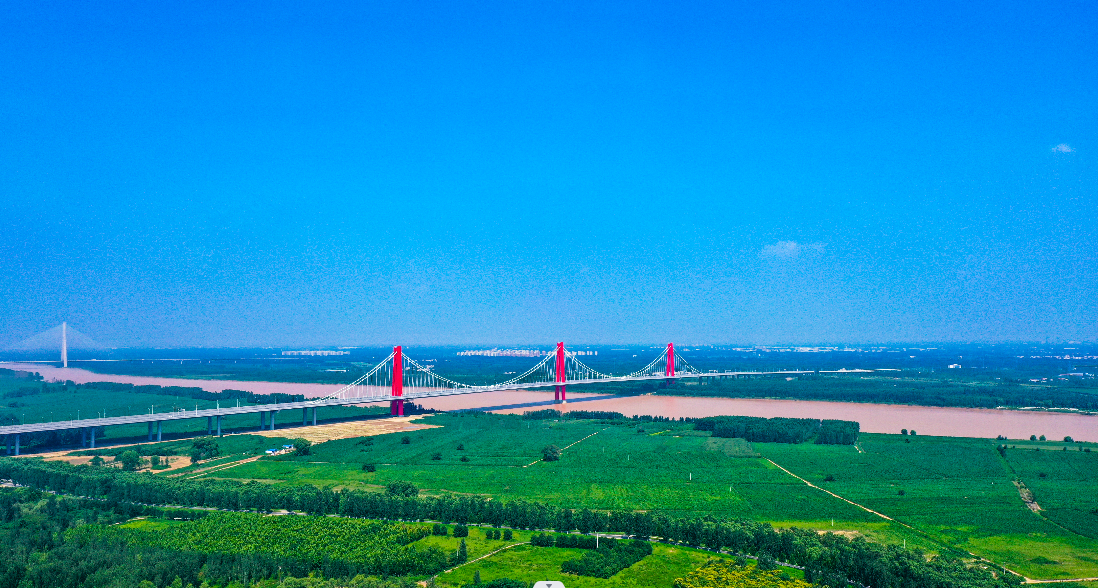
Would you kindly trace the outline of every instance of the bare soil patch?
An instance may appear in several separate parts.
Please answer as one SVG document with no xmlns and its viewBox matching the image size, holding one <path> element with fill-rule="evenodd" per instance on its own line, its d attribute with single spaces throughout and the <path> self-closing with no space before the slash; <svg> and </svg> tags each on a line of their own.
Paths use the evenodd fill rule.
<svg viewBox="0 0 1098 588">
<path fill-rule="evenodd" d="M 268 437 L 286 437 L 303 438 L 313 443 L 321 443 L 333 440 L 379 435 L 439 427 L 438 426 L 412 422 L 420 418 L 424 415 L 397 417 L 364 421 L 352 421 L 322 425 L 296 428 L 291 431 L 281 430 L 270 431 L 268 430 L 249 433 Z"/>
</svg>

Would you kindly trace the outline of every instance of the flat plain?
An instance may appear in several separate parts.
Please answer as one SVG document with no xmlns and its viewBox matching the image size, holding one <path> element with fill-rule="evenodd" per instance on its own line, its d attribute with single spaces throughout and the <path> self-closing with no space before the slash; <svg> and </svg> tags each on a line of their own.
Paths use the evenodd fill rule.
<svg viewBox="0 0 1098 588">
<path fill-rule="evenodd" d="M 423 418 L 435 428 L 363 439 L 344 439 L 316 445 L 310 456 L 265 458 L 209 475 L 232 479 L 378 490 L 393 481 L 411 481 L 428 494 L 475 494 L 507 501 L 521 499 L 575 508 L 636 510 L 690 516 L 746 517 L 775 524 L 864 535 L 873 540 L 917 546 L 931 552 L 954 551 L 984 557 L 1028 577 L 1050 579 L 1098 576 L 1098 542 L 1092 537 L 1098 506 L 1098 453 L 1083 451 L 1089 444 L 1009 442 L 1001 455 L 997 441 L 964 438 L 863 434 L 857 446 L 762 443 L 712 438 L 678 422 L 650 423 L 579 420 L 525 420 L 516 416 L 458 413 Z M 1023 503 L 1015 479 L 1034 490 L 1043 510 L 1035 513 Z M 559 462 L 540 461 L 540 449 L 551 444 L 565 449 Z M 376 472 L 363 471 L 363 464 L 375 465 Z"/>
</svg>

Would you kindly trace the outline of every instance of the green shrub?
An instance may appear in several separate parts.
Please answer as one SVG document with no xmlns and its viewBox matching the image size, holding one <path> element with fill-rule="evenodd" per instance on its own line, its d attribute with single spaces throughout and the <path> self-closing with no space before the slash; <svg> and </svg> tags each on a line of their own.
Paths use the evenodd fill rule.
<svg viewBox="0 0 1098 588">
<path fill-rule="evenodd" d="M 631 566 L 652 553 L 652 545 L 645 540 L 602 542 L 597 550 L 588 551 L 579 559 L 565 561 L 561 567 L 561 572 L 607 579 L 619 572 Z"/>
<path fill-rule="evenodd" d="M 542 448 L 543 461 L 551 462 L 559 460 L 561 455 L 561 449 L 555 445 L 550 445 Z"/>
<path fill-rule="evenodd" d="M 413 483 L 406 481 L 396 481 L 388 483 L 385 490 L 388 495 L 409 498 L 418 496 L 419 490 Z"/>
<path fill-rule="evenodd" d="M 298 438 L 293 441 L 293 445 L 295 450 L 295 455 L 300 456 L 308 456 L 311 452 L 312 443 L 306 439 Z"/>
</svg>

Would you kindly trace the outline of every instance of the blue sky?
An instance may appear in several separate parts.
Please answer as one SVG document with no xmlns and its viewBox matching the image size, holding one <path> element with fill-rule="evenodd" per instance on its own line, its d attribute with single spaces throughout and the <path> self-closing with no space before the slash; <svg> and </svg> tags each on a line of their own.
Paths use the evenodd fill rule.
<svg viewBox="0 0 1098 588">
<path fill-rule="evenodd" d="M 359 2 L 322 7 L 280 2 L 3 3 L 0 13 L 0 346 L 66 321 L 99 341 L 121 346 L 167 346 L 606 342 L 761 343 L 1062 340 L 1098 340 L 1098 35 L 1098 5 L 1087 1 L 1004 3 L 853 3 Z"/>
</svg>

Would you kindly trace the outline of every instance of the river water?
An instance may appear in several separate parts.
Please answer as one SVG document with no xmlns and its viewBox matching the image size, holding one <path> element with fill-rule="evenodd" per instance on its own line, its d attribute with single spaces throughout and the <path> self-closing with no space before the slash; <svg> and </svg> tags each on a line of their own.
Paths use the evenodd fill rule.
<svg viewBox="0 0 1098 588">
<path fill-rule="evenodd" d="M 421 400 L 416 402 L 430 408 L 440 410 L 478 409 L 504 413 L 515 413 L 546 408 L 621 412 L 626 415 L 656 415 L 676 418 L 727 415 L 837 419 L 859 421 L 862 431 L 874 433 L 897 433 L 904 428 L 926 435 L 991 438 L 1001 434 L 1013 439 L 1027 439 L 1031 435 L 1044 435 L 1052 441 L 1070 436 L 1079 441 L 1098 442 L 1098 416 L 1052 412 L 930 407 L 919 406 L 770 399 L 707 398 L 651 395 L 625 397 L 569 392 L 568 403 L 555 406 L 552 390 L 477 393 Z M 120 375 L 99 374 L 76 368 L 65 369 L 34 364 L 0 364 L 2 368 L 38 371 L 48 380 L 69 380 L 79 383 L 105 381 L 168 386 L 192 386 L 215 392 L 225 389 L 235 389 L 267 394 L 276 392 L 317 397 L 325 396 L 339 389 L 336 385 L 140 377 Z"/>
</svg>

